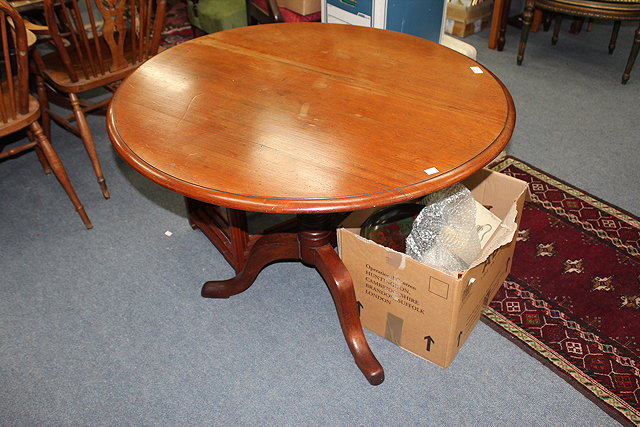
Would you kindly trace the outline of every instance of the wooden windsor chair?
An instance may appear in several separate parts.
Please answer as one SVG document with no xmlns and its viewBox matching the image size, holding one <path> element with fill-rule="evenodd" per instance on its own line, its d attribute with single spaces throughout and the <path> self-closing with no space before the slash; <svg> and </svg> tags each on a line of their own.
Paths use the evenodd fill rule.
<svg viewBox="0 0 640 427">
<path fill-rule="evenodd" d="M 89 229 L 93 227 L 69 179 L 65 169 L 60 159 L 38 121 L 41 112 L 38 101 L 29 94 L 29 51 L 26 31 L 24 22 L 19 13 L 6 1 L 0 0 L 0 22 L 1 54 L 0 62 L 1 66 L 0 75 L 0 137 L 4 137 L 27 128 L 27 135 L 29 142 L 16 146 L 12 144 L 10 149 L 0 152 L 0 159 L 4 159 L 30 149 L 34 149 L 41 163 L 45 173 L 53 172 L 66 192 L 85 225 Z"/>
<path fill-rule="evenodd" d="M 41 102 L 43 125 L 46 134 L 50 136 L 50 123 L 51 119 L 66 129 L 80 136 L 90 158 L 104 197 L 110 197 L 98 159 L 94 143 L 85 115 L 91 112 L 103 110 L 110 100 L 110 92 L 114 91 L 120 81 L 159 51 L 167 0 L 44 0 L 45 17 L 54 51 L 36 55 L 38 96 Z M 60 114 L 49 105 L 49 98 L 65 106 L 72 112 L 66 115 Z M 94 91 L 98 88 L 105 88 L 109 96 L 96 100 Z"/>
<path fill-rule="evenodd" d="M 613 20 L 614 24 L 609 46 L 609 54 L 613 53 L 622 21 L 640 21 L 640 0 L 611 0 L 607 1 L 593 0 L 527 0 L 525 6 L 521 36 L 517 57 L 518 66 L 522 64 L 527 41 L 535 12 L 540 10 L 554 13 L 556 21 L 552 37 L 552 44 L 556 45 L 563 15 L 567 15 L 583 19 Z M 635 31 L 631 50 L 621 81 L 625 85 L 629 79 L 632 68 L 640 50 L 640 24 Z M 581 24 L 573 25 L 574 31 L 578 31 Z"/>
</svg>

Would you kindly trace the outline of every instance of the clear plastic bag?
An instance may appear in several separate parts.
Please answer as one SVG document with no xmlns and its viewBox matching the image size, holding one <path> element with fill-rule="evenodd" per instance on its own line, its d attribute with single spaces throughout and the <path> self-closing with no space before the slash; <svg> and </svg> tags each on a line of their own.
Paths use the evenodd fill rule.
<svg viewBox="0 0 640 427">
<path fill-rule="evenodd" d="M 428 195 L 423 200 L 425 207 L 416 218 L 411 232 L 406 241 L 406 252 L 413 258 L 421 262 L 444 270 L 452 274 L 466 270 L 481 251 L 481 245 L 476 223 L 476 202 L 468 189 L 459 183 Z"/>
</svg>

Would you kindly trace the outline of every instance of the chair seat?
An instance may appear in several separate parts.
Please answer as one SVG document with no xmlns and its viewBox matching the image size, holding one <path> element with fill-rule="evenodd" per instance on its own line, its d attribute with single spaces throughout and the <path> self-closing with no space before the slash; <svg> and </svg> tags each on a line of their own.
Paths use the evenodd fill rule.
<svg viewBox="0 0 640 427">
<path fill-rule="evenodd" d="M 111 66 L 111 60 L 110 55 L 106 55 L 102 63 L 105 73 L 101 73 L 97 70 L 92 72 L 88 67 L 83 69 L 83 61 L 78 60 L 76 52 L 70 51 L 71 62 L 78 77 L 77 81 L 72 81 L 68 74 L 60 56 L 55 52 L 50 53 L 41 57 L 45 67 L 42 73 L 49 83 L 53 85 L 56 89 L 68 92 L 79 93 L 116 82 L 121 80 L 137 68 L 142 63 L 129 64 L 125 67 L 113 72 L 109 71 Z M 126 42 L 124 55 L 128 60 L 132 57 L 130 44 Z M 101 40 L 104 51 L 107 52 L 108 48 L 105 41 Z"/>
<path fill-rule="evenodd" d="M 575 0 L 536 0 L 536 7 L 542 8 L 553 12 L 573 15 L 576 16 L 611 19 L 622 20 L 638 20 L 640 12 L 640 2 L 619 1 Z"/>
</svg>

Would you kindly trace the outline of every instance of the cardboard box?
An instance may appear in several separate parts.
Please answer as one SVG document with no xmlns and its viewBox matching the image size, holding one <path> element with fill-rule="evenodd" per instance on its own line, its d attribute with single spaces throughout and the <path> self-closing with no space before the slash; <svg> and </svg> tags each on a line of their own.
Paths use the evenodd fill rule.
<svg viewBox="0 0 640 427">
<path fill-rule="evenodd" d="M 484 307 L 493 297 L 509 273 L 515 245 L 515 238 L 527 192 L 527 184 L 520 180 L 492 171 L 482 170 L 462 182 L 470 189 L 474 198 L 502 220 L 499 228 L 480 255 L 468 270 L 455 276 L 417 261 L 405 254 L 397 252 L 359 236 L 359 229 L 339 228 L 338 233 L 338 246 L 340 256 L 352 276 L 362 325 L 406 350 L 447 369 L 478 321 Z"/>
<path fill-rule="evenodd" d="M 278 6 L 288 9 L 301 15 L 307 15 L 321 11 L 321 0 L 277 0 Z"/>
<path fill-rule="evenodd" d="M 465 37 L 471 34 L 476 33 L 487 27 L 492 8 L 492 4 L 490 0 L 484 0 L 472 6 L 466 6 L 456 1 L 448 2 L 447 7 L 445 26 L 445 32 L 461 37 Z"/>
<path fill-rule="evenodd" d="M 489 21 L 489 17 L 485 17 L 468 24 L 448 19 L 445 22 L 445 32 L 460 37 L 466 37 L 470 35 L 478 32 L 484 29 L 488 26 Z"/>
</svg>

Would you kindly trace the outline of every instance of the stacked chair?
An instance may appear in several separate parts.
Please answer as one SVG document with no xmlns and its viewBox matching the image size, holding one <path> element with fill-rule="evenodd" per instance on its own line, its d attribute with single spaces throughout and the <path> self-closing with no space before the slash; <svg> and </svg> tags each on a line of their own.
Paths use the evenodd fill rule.
<svg viewBox="0 0 640 427">
<path fill-rule="evenodd" d="M 167 0 L 43 0 L 44 26 L 35 25 L 24 20 L 14 8 L 4 0 L 0 0 L 2 43 L 1 51 L 0 136 L 5 136 L 25 129 L 28 142 L 0 153 L 0 159 L 34 148 L 46 173 L 53 171 L 64 188 L 87 228 L 93 227 L 70 182 L 66 172 L 51 143 L 51 120 L 80 137 L 88 154 L 104 198 L 110 197 L 86 116 L 94 112 L 103 112 L 119 82 L 159 51 Z M 34 77 L 38 100 L 30 95 L 29 72 Z M 46 36 L 36 44 L 36 34 Z"/>
<path fill-rule="evenodd" d="M 53 50 L 41 54 L 36 51 L 35 56 L 38 97 L 42 111 L 43 127 L 46 135 L 50 135 L 50 120 L 81 137 L 91 162 L 104 198 L 110 198 L 85 114 L 103 110 L 111 99 L 109 93 L 114 91 L 120 81 L 148 59 L 157 53 L 160 45 L 167 0 L 44 0 L 44 13 Z M 106 89 L 107 96 L 97 100 L 95 91 L 100 88 Z M 69 114 L 61 114 L 58 107 L 62 107 Z M 49 105 L 51 99 L 56 106 Z"/>
<path fill-rule="evenodd" d="M 19 13 L 6 1 L 0 0 L 0 31 L 1 45 L 0 100 L 0 137 L 4 137 L 26 130 L 28 142 L 4 151 L 0 153 L 0 159 L 7 158 L 30 149 L 34 149 L 41 163 L 45 173 L 53 172 L 66 192 L 85 225 L 89 229 L 93 227 L 69 179 L 65 169 L 60 159 L 38 121 L 41 116 L 41 110 L 38 102 L 29 92 L 29 48 L 25 24 Z"/>
</svg>

